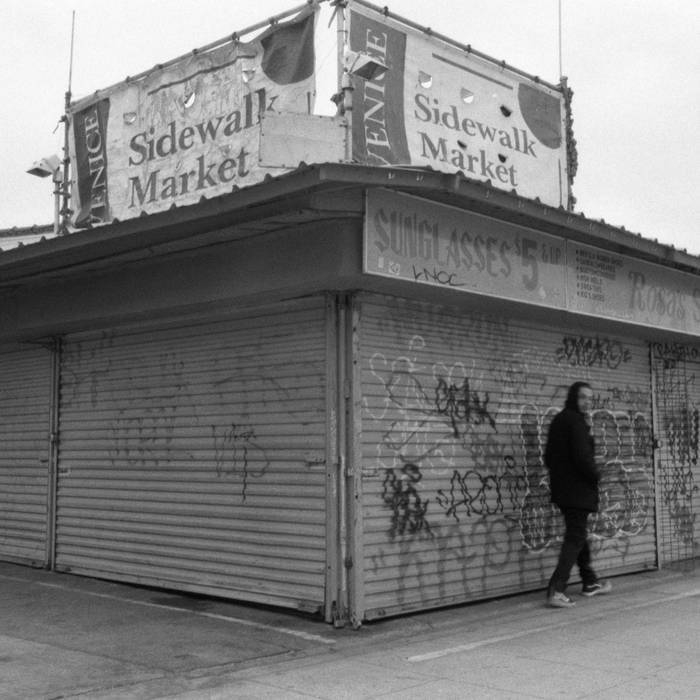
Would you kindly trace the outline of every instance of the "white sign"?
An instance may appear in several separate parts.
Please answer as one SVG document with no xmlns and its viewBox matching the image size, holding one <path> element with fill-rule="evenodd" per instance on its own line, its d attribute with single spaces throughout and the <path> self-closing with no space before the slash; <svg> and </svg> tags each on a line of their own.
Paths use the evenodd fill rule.
<svg viewBox="0 0 700 700">
<path fill-rule="evenodd" d="M 71 156 L 73 167 L 72 199 L 75 225 L 83 227 L 165 210 L 172 206 L 196 203 L 203 196 L 210 198 L 262 180 L 267 172 L 259 162 L 260 121 L 267 115 L 312 112 L 314 95 L 314 11 L 306 10 L 290 22 L 276 24 L 251 42 L 231 41 L 215 49 L 193 55 L 132 82 L 128 81 L 72 105 L 70 112 Z"/>
<path fill-rule="evenodd" d="M 568 206 L 569 194 L 567 169 L 566 116 L 563 92 L 544 85 L 507 68 L 386 17 L 382 12 L 354 2 L 350 15 L 350 46 L 352 50 L 367 53 L 387 65 L 387 72 L 370 80 L 355 79 L 353 102 L 353 155 L 356 160 L 370 164 L 426 166 L 440 171 L 461 172 L 467 177 L 490 181 L 492 185 L 555 206 Z"/>
<path fill-rule="evenodd" d="M 363 243 L 363 269 L 365 273 L 507 299 L 650 327 L 677 331 L 700 337 L 700 275 L 695 275 L 598 248 L 580 244 L 510 223 L 416 197 L 381 189 L 367 191 Z"/>
<path fill-rule="evenodd" d="M 565 245 L 562 239 L 481 215 L 387 190 L 369 190 L 367 196 L 364 242 L 364 271 L 374 274 L 562 309 L 566 308 L 566 282 Z"/>
<path fill-rule="evenodd" d="M 688 332 L 700 336 L 700 277 L 593 247 L 567 242 L 568 280 L 568 297 L 570 310 L 597 316 L 626 320 L 648 326 Z"/>
</svg>

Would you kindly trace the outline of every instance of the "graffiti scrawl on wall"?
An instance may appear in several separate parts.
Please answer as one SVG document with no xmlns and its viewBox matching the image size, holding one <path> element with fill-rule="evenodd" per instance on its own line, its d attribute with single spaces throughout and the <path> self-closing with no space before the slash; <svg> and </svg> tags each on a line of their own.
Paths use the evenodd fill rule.
<svg viewBox="0 0 700 700">
<path fill-rule="evenodd" d="M 249 425 L 243 425 L 233 423 L 225 427 L 215 425 L 211 426 L 215 454 L 214 458 L 217 477 L 223 478 L 241 474 L 242 482 L 241 501 L 246 502 L 248 485 L 250 477 L 261 478 L 265 473 L 270 464 L 265 452 L 265 448 L 256 441 L 256 433 L 255 428 Z M 252 462 L 261 465 L 256 470 L 252 466 Z"/>
<path fill-rule="evenodd" d="M 650 394 L 626 367 L 640 361 L 629 344 L 610 338 L 560 335 L 549 345 L 525 346 L 517 331 L 494 324 L 494 338 L 488 339 L 488 324 L 483 324 L 476 333 L 452 331 L 446 340 L 415 331 L 418 327 L 394 315 L 390 322 L 403 340 L 393 343 L 394 351 L 378 347 L 367 353 L 366 365 L 372 389 L 364 394 L 363 431 L 367 454 L 363 467 L 366 494 L 374 482 L 384 520 L 373 514 L 374 527 L 383 529 L 386 545 L 373 548 L 373 567 L 386 566 L 393 542 L 401 566 L 413 565 L 438 573 L 450 558 L 467 563 L 524 561 L 523 557 L 555 556 L 562 534 L 561 515 L 550 499 L 548 477 L 543 458 L 549 424 L 563 405 L 569 383 L 581 379 L 591 381 L 597 394 L 590 420 L 602 474 L 600 511 L 589 520 L 593 544 L 624 560 L 638 535 L 653 541 L 653 492 Z"/>
<path fill-rule="evenodd" d="M 626 539 L 641 532 L 647 526 L 651 511 L 652 486 L 650 469 L 651 447 L 650 441 L 651 431 L 647 417 L 643 413 L 600 409 L 591 413 L 591 428 L 596 444 L 596 457 L 602 476 L 600 487 L 600 504 L 598 513 L 592 516 L 589 526 L 591 537 L 599 539 Z M 525 406 L 521 414 L 521 421 L 526 481 L 524 513 L 530 513 L 530 518 L 521 517 L 523 544 L 529 549 L 540 550 L 554 544 L 559 518 L 557 509 L 550 504 L 549 484 L 543 458 L 549 424 L 560 408 L 548 407 L 541 416 L 536 406 Z"/>
<path fill-rule="evenodd" d="M 390 538 L 407 533 L 412 534 L 423 531 L 430 535 L 430 527 L 425 516 L 430 501 L 421 498 L 417 489 L 417 485 L 422 478 L 420 470 L 415 464 L 405 464 L 398 476 L 393 469 L 387 469 L 383 485 L 382 498 L 392 512 L 391 521 Z"/>
<path fill-rule="evenodd" d="M 223 485 L 222 493 L 239 490 L 241 504 L 247 504 L 250 485 L 265 480 L 270 461 L 264 443 L 255 426 L 226 415 L 210 417 L 198 396 L 202 393 L 201 377 L 193 371 L 194 363 L 187 363 L 187 354 L 175 350 L 158 353 L 149 357 L 150 381 L 143 381 L 139 356 L 134 357 L 131 367 L 118 366 L 109 353 L 115 341 L 111 335 L 106 334 L 93 343 L 72 343 L 64 350 L 62 361 L 63 382 L 62 413 L 69 419 L 73 410 L 78 421 L 87 398 L 97 414 L 107 397 L 113 402 L 106 414 L 107 434 L 95 449 L 104 445 L 111 469 L 117 473 L 130 466 L 146 470 L 169 469 L 179 460 L 195 466 L 203 476 Z M 234 374 L 222 380 L 212 373 L 212 382 L 206 382 L 204 390 L 216 394 L 226 407 L 229 397 L 236 396 Z M 272 379 L 263 386 L 282 400 L 290 400 L 285 389 L 277 386 Z M 109 386 L 121 378 L 123 390 L 118 394 L 109 394 Z M 246 411 L 248 407 L 231 401 L 231 408 Z"/>
</svg>

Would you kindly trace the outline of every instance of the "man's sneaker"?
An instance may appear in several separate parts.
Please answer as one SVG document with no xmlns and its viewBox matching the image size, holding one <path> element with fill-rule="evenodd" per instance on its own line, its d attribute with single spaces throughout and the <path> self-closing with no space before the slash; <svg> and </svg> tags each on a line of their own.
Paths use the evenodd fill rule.
<svg viewBox="0 0 700 700">
<path fill-rule="evenodd" d="M 584 596 L 591 597 L 596 595 L 609 593 L 612 589 L 612 584 L 608 580 L 584 585 L 583 585 L 581 593 Z"/>
<path fill-rule="evenodd" d="M 560 608 L 569 608 L 575 606 L 575 602 L 564 593 L 560 592 L 555 592 L 547 596 L 547 603 L 549 607 Z"/>
</svg>

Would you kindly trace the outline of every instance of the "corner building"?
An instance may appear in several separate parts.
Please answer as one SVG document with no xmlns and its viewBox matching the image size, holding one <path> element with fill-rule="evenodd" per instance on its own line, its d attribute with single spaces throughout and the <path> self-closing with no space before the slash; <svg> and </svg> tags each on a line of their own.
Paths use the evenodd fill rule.
<svg viewBox="0 0 700 700">
<path fill-rule="evenodd" d="M 549 495 L 543 452 L 548 426 L 573 380 L 587 380 L 595 389 L 592 425 L 602 471 L 601 510 L 590 522 L 597 567 L 606 576 L 693 561 L 698 552 L 700 363 L 700 259 L 612 227 L 456 176 L 410 169 L 331 164 L 308 167 L 210 201 L 0 252 L 0 559 L 84 575 L 284 606 L 359 625 L 365 620 L 543 587 L 555 561 L 563 529 Z"/>
</svg>

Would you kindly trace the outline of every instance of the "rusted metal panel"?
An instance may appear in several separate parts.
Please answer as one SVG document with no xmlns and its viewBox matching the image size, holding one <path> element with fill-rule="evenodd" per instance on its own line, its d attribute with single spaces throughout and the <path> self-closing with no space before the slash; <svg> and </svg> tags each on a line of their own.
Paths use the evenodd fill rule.
<svg viewBox="0 0 700 700">
<path fill-rule="evenodd" d="M 655 404 L 655 416 L 657 445 L 656 458 L 659 558 L 662 566 L 682 562 L 684 566 L 694 566 L 695 557 L 700 553 L 698 518 L 700 507 L 700 467 L 698 457 L 700 450 L 700 347 L 673 342 L 658 342 L 651 345 Z"/>
<path fill-rule="evenodd" d="M 0 559 L 40 565 L 45 564 L 46 550 L 48 490 L 49 482 L 49 443 L 51 384 L 51 357 L 48 350 L 38 345 L 0 346 Z"/>
<path fill-rule="evenodd" d="M 107 332 L 97 336 L 67 337 L 63 349 L 60 423 L 61 444 L 57 490 L 56 566 L 61 569 L 310 610 L 323 609 L 326 583 L 327 436 L 326 431 L 326 334 L 324 298 L 251 312 L 226 320 L 148 330 Z"/>
<path fill-rule="evenodd" d="M 544 587 L 555 565 L 563 531 L 562 518 L 550 497 L 543 456 L 550 419 L 563 407 L 568 387 L 576 380 L 590 381 L 595 392 L 592 425 L 602 472 L 600 512 L 589 519 L 595 565 L 602 575 L 656 566 L 653 484 L 649 347 L 639 338 L 588 336 L 570 328 L 536 326 L 524 318 L 501 318 L 405 301 L 366 296 L 361 308 L 363 545 L 364 549 L 364 613 L 367 618 Z"/>
</svg>

